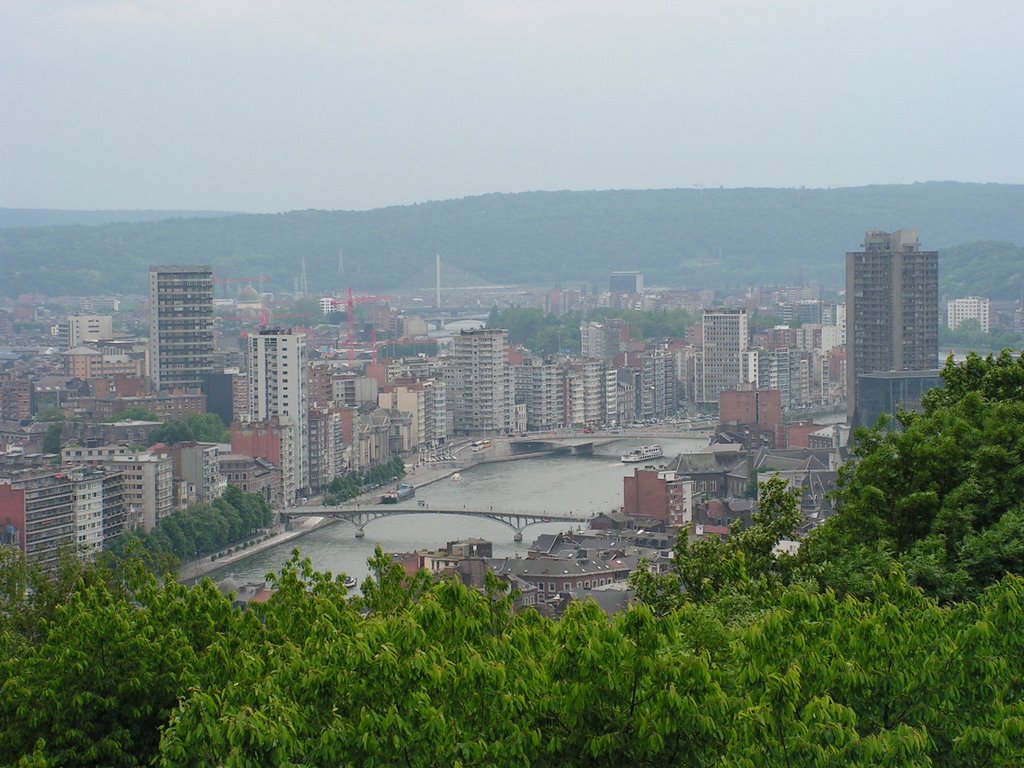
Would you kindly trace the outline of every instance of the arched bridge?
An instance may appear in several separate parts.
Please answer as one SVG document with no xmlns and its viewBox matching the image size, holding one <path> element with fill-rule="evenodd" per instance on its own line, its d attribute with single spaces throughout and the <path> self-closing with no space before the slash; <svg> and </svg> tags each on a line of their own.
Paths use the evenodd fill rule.
<svg viewBox="0 0 1024 768">
<path fill-rule="evenodd" d="M 443 514 L 469 516 L 493 520 L 509 527 L 514 531 L 514 541 L 522 541 L 522 533 L 525 528 L 535 524 L 553 522 L 567 522 L 581 525 L 589 521 L 590 516 L 582 514 L 575 515 L 509 511 L 498 511 L 491 509 L 456 509 L 420 507 L 398 507 L 391 505 L 369 506 L 307 506 L 282 510 L 281 515 L 285 518 L 316 516 L 333 518 L 353 525 L 356 529 L 356 537 L 362 537 L 367 524 L 379 518 L 401 515 L 432 515 Z"/>
</svg>

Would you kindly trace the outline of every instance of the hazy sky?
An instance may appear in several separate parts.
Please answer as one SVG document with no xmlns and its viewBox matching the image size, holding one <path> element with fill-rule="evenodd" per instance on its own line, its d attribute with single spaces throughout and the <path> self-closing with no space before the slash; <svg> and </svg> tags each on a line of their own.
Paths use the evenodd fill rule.
<svg viewBox="0 0 1024 768">
<path fill-rule="evenodd" d="M 361 209 L 500 191 L 718 186 L 843 186 L 935 180 L 1024 182 L 1024 0 L 883 0 L 578 0 L 394 0 L 356 1 L 250 0 L 115 1 L 1 0 L 0 16 L 0 206 L 93 209 L 187 208 L 270 212 L 302 208 Z"/>
</svg>

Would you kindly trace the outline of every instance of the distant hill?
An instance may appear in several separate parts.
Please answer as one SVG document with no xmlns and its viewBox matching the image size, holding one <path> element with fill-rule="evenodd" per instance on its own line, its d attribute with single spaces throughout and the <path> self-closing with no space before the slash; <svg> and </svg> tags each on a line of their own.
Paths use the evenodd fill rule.
<svg viewBox="0 0 1024 768">
<path fill-rule="evenodd" d="M 75 225 L 98 225 L 112 223 L 148 222 L 169 219 L 220 217 L 233 214 L 231 212 L 162 210 L 92 211 L 53 209 L 34 209 L 0 208 L 0 228 Z"/>
<path fill-rule="evenodd" d="M 829 189 L 695 189 L 497 194 L 356 212 L 298 211 L 281 214 L 167 219 L 162 221 L 0 229 L 1 291 L 10 295 L 34 290 L 52 293 L 144 292 L 150 263 L 210 263 L 221 276 L 267 276 L 266 287 L 289 290 L 305 256 L 309 285 L 327 291 L 349 287 L 375 291 L 393 289 L 430 270 L 436 253 L 446 265 L 494 283 L 521 284 L 586 283 L 602 289 L 611 270 L 643 270 L 648 284 L 727 287 L 816 280 L 828 286 L 842 286 L 845 251 L 859 248 L 865 229 L 917 228 L 924 248 L 942 250 L 955 245 L 959 292 L 973 292 L 972 271 L 1005 295 L 1020 295 L 1019 271 L 1005 255 L 1024 242 L 1024 185 L 931 182 L 918 184 Z M 976 241 L 1004 241 L 1004 246 L 959 245 Z M 339 249 L 344 253 L 344 275 L 338 272 Z"/>
<path fill-rule="evenodd" d="M 940 250 L 940 281 L 943 292 L 953 297 L 980 296 L 998 299 L 1020 299 L 1024 293 L 1024 247 L 1015 246 L 1009 243 L 985 241 L 968 243 Z"/>
</svg>

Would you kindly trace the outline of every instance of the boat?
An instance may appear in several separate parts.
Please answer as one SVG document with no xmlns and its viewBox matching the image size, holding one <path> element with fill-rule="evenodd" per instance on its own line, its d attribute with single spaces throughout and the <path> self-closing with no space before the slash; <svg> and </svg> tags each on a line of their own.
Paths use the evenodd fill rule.
<svg viewBox="0 0 1024 768">
<path fill-rule="evenodd" d="M 621 461 L 627 463 L 636 463 L 658 458 L 663 456 L 663 452 L 662 447 L 658 444 L 650 444 L 629 451 L 620 457 Z"/>
<path fill-rule="evenodd" d="M 395 490 L 382 495 L 381 499 L 381 503 L 397 503 L 412 498 L 415 494 L 415 487 L 405 483 L 400 483 Z"/>
<path fill-rule="evenodd" d="M 453 481 L 460 481 L 462 478 L 461 474 L 457 472 L 454 472 L 449 478 Z"/>
</svg>

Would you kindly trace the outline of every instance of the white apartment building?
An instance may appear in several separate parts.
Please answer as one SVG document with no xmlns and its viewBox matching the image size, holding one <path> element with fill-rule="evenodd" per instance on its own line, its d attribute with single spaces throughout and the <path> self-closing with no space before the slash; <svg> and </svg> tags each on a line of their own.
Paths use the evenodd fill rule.
<svg viewBox="0 0 1024 768">
<path fill-rule="evenodd" d="M 747 311 L 743 309 L 723 309 L 719 310 L 705 310 L 703 318 L 703 342 L 701 358 L 700 384 L 697 402 L 712 404 L 717 404 L 721 391 L 735 390 L 744 379 L 745 360 L 749 339 Z"/>
<path fill-rule="evenodd" d="M 103 547 L 104 489 L 104 476 L 100 473 L 91 473 L 80 472 L 72 478 L 75 479 L 72 504 L 75 532 L 75 546 L 83 556 L 90 558 Z"/>
<path fill-rule="evenodd" d="M 947 325 L 952 330 L 956 330 L 964 320 L 978 320 L 982 333 L 990 333 L 990 299 L 978 297 L 965 297 L 947 301 Z"/>
<path fill-rule="evenodd" d="M 266 329 L 249 337 L 250 419 L 258 422 L 277 416 L 282 427 L 281 466 L 285 504 L 291 504 L 309 486 L 308 411 L 306 368 L 306 335 L 278 329 Z"/>
<path fill-rule="evenodd" d="M 131 523 L 141 523 L 144 530 L 149 533 L 159 521 L 174 511 L 173 462 L 170 456 L 163 456 L 147 453 L 114 456 L 106 464 L 123 474 L 124 504 L 129 510 Z"/>
<path fill-rule="evenodd" d="M 526 406 L 527 431 L 541 431 L 555 429 L 565 425 L 565 392 L 562 366 L 550 360 L 535 360 L 515 367 L 516 402 Z"/>
<path fill-rule="evenodd" d="M 585 321 L 580 323 L 581 341 L 581 355 L 585 357 L 600 359 L 604 359 L 606 355 L 605 344 L 605 329 L 603 324 L 595 322 Z"/>
<path fill-rule="evenodd" d="M 426 410 L 427 393 L 423 386 L 417 386 L 391 385 L 378 394 L 378 404 L 380 408 L 402 411 L 410 414 L 412 418 L 411 430 L 414 444 L 411 448 L 417 448 L 427 442 L 426 431 L 427 427 Z"/>
<path fill-rule="evenodd" d="M 448 392 L 449 411 L 452 417 L 451 427 L 453 433 L 466 435 L 508 432 L 512 427 L 512 409 L 514 402 L 514 387 L 511 369 L 507 361 L 507 331 L 500 329 L 480 329 L 461 332 L 452 338 L 450 358 L 444 374 Z"/>
</svg>

